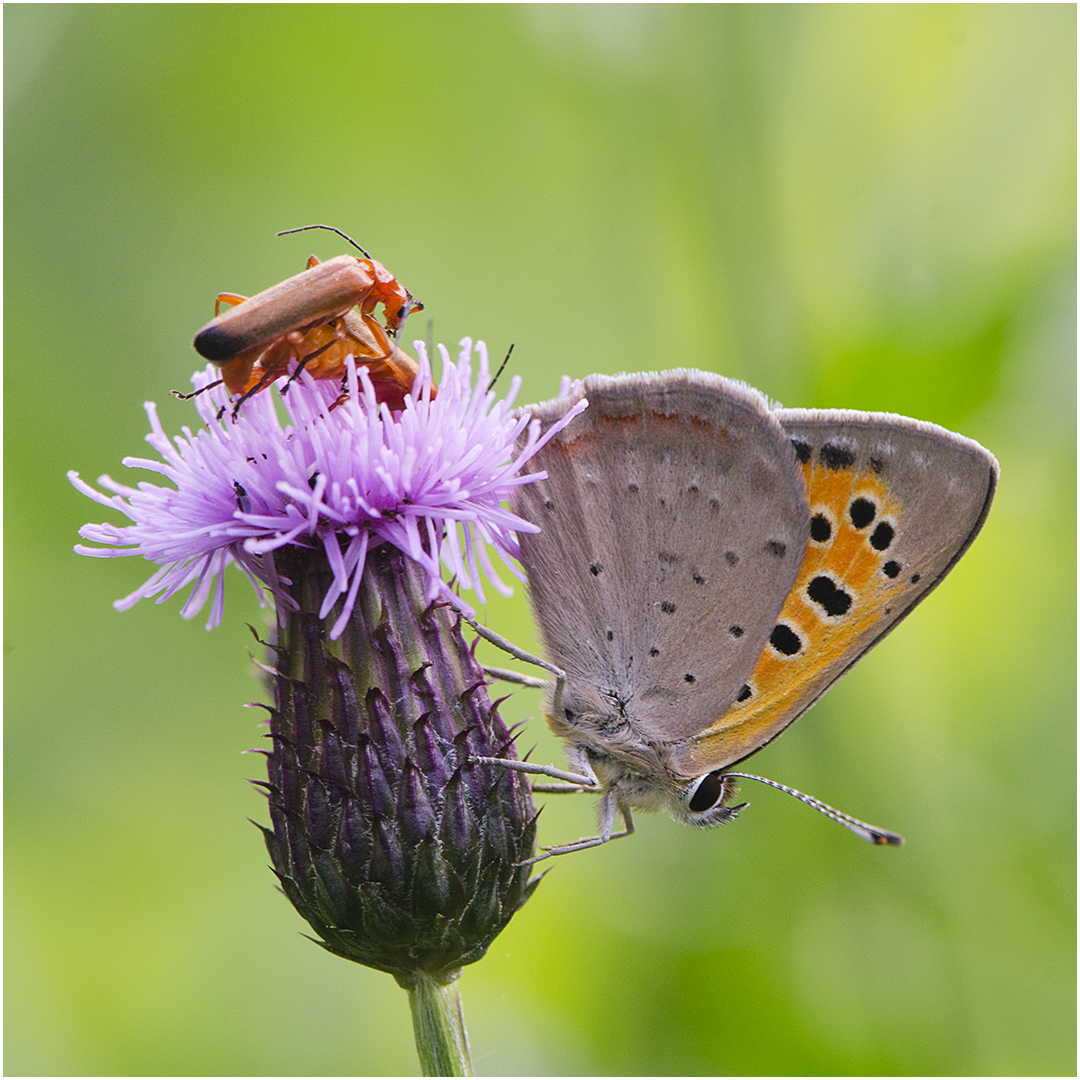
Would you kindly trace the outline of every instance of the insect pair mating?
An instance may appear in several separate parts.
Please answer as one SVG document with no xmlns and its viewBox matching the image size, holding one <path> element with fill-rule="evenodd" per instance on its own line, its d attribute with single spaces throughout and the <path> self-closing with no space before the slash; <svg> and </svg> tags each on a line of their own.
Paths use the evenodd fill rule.
<svg viewBox="0 0 1080 1080">
<path fill-rule="evenodd" d="M 339 234 L 360 251 L 364 258 L 342 255 L 323 263 L 311 255 L 306 270 L 250 298 L 223 292 L 217 298 L 214 319 L 199 331 L 194 340 L 195 351 L 221 368 L 223 384 L 236 399 L 231 412 L 235 420 L 244 401 L 273 384 L 295 364 L 290 383 L 304 370 L 315 380 L 343 380 L 348 355 L 367 368 L 379 401 L 400 410 L 405 395 L 411 391 L 419 369 L 416 360 L 397 346 L 397 339 L 408 314 L 424 308 L 394 276 L 345 234 L 329 226 L 317 225 L 288 230 L 277 235 L 322 228 Z M 373 314 L 380 303 L 385 310 L 385 330 Z M 176 394 L 184 399 L 194 394 Z"/>
</svg>

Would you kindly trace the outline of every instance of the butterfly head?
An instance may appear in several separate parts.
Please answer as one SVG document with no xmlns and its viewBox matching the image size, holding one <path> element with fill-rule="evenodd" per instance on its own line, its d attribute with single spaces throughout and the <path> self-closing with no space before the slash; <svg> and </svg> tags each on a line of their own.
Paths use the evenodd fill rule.
<svg viewBox="0 0 1080 1080">
<path fill-rule="evenodd" d="M 645 763 L 640 748 L 632 763 L 628 759 L 600 751 L 593 747 L 586 750 L 579 742 L 603 788 L 613 794 L 619 803 L 648 812 L 667 811 L 674 820 L 699 828 L 713 827 L 735 819 L 747 803 L 731 804 L 738 793 L 738 780 L 719 769 L 688 781 L 674 773 L 667 762 L 663 746 L 652 746 L 652 761 Z"/>
</svg>

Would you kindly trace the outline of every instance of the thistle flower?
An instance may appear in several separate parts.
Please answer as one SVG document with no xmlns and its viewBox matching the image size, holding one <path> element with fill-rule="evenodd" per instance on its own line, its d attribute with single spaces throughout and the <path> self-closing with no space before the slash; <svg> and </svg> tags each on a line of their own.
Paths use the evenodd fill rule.
<svg viewBox="0 0 1080 1080">
<path fill-rule="evenodd" d="M 417 1030 L 430 1021 L 424 1006 L 484 951 L 535 886 L 522 863 L 533 853 L 536 810 L 522 774 L 475 763 L 474 757 L 514 757 L 513 741 L 488 695 L 484 675 L 461 631 L 461 616 L 473 611 L 442 578 L 443 565 L 483 602 L 482 573 L 499 592 L 508 592 L 489 557 L 492 548 L 517 578 L 515 533 L 538 529 L 501 505 L 513 487 L 545 476 L 520 471 L 548 438 L 585 407 L 584 401 L 548 432 L 509 411 L 521 381 L 515 377 L 505 401 L 489 392 L 486 348 L 478 342 L 479 380 L 472 382 L 472 340 L 464 339 L 456 365 L 441 345 L 444 373 L 434 397 L 426 352 L 418 342 L 422 374 L 398 413 L 379 403 L 366 371 L 349 364 L 349 397 L 336 409 L 337 388 L 302 376 L 282 398 L 289 421 L 283 422 L 269 392 L 250 399 L 234 423 L 220 386 L 195 399 L 205 427 L 170 441 L 150 403 L 148 441 L 162 459 L 124 458 L 124 465 L 159 473 L 171 487 L 142 482 L 135 489 L 100 477 L 103 494 L 70 473 L 77 489 L 132 520 L 128 526 L 86 525 L 79 535 L 104 547 L 77 546 L 76 552 L 99 557 L 142 556 L 161 567 L 145 584 L 114 606 L 121 610 L 154 595 L 160 603 L 191 584 L 181 613 L 190 619 L 212 598 L 208 629 L 222 621 L 225 568 L 233 562 L 276 604 L 277 622 L 266 670 L 273 688 L 266 784 L 272 827 L 262 830 L 282 889 L 330 952 L 391 973 L 411 991 Z M 210 368 L 192 378 L 197 390 L 213 381 Z M 453 1062 L 425 1061 L 427 1071 L 454 1068 Z"/>
<path fill-rule="evenodd" d="M 250 398 L 238 423 L 218 418 L 228 393 L 220 385 L 194 399 L 205 425 L 196 435 L 186 426 L 174 446 L 161 426 L 154 403 L 145 404 L 152 428 L 147 440 L 163 461 L 128 457 L 123 464 L 162 474 L 174 488 L 142 483 L 135 489 L 102 476 L 98 484 L 115 494 L 104 496 L 71 472 L 67 476 L 80 492 L 132 519 L 132 526 L 85 525 L 79 535 L 106 547 L 75 546 L 78 553 L 98 557 L 141 556 L 162 567 L 147 582 L 114 605 L 120 611 L 158 593 L 160 604 L 191 583 L 194 587 L 180 612 L 187 619 L 199 613 L 214 590 L 208 629 L 221 625 L 224 600 L 224 570 L 233 561 L 245 572 L 261 597 L 264 584 L 284 602 L 269 554 L 290 545 L 321 546 L 335 574 L 319 609 L 324 619 L 343 594 L 346 598 L 329 633 L 339 638 L 352 611 L 369 549 L 384 541 L 398 548 L 426 571 L 428 600 L 444 599 L 471 617 L 475 611 L 442 581 L 440 562 L 484 603 L 480 567 L 499 593 L 510 594 L 490 562 L 489 545 L 518 579 L 516 533 L 539 528 L 500 506 L 512 487 L 536 481 L 536 474 L 521 475 L 521 469 L 552 435 L 532 425 L 522 448 L 515 454 L 514 441 L 529 421 L 508 411 L 521 385 L 516 376 L 504 401 L 484 390 L 488 376 L 487 348 L 479 341 L 480 373 L 474 388 L 471 369 L 472 341 L 466 337 L 456 366 L 440 344 L 445 372 L 435 401 L 428 392 L 430 371 L 422 342 L 420 386 L 397 415 L 378 403 L 365 370 L 349 367 L 349 399 L 331 411 L 337 388 L 302 376 L 283 398 L 291 423 L 282 424 L 270 393 Z M 217 371 L 210 365 L 192 378 L 197 391 L 216 381 Z"/>
</svg>

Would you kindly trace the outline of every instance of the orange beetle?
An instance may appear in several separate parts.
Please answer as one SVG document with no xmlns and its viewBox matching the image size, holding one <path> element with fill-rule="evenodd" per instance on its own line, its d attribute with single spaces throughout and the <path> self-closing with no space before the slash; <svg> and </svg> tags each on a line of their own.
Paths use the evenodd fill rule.
<svg viewBox="0 0 1080 1080">
<path fill-rule="evenodd" d="M 200 355 L 222 367 L 222 380 L 231 394 L 240 396 L 233 409 L 234 419 L 242 402 L 283 376 L 294 361 L 298 364 L 289 382 L 305 369 L 317 380 L 339 379 L 345 375 L 345 358 L 349 355 L 366 365 L 380 400 L 400 409 L 419 371 L 417 362 L 396 345 L 396 336 L 407 315 L 423 307 L 385 268 L 340 231 L 333 228 L 366 256 L 362 259 L 346 255 L 322 263 L 312 255 L 305 271 L 250 298 L 228 293 L 218 295 L 215 318 L 198 332 L 193 345 Z M 378 304 L 384 305 L 386 330 L 379 324 L 373 313 Z"/>
</svg>

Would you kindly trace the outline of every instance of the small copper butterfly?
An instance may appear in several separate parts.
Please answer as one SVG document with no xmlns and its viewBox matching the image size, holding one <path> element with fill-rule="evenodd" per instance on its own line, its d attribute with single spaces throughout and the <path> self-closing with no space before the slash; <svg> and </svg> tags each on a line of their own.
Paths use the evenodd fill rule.
<svg viewBox="0 0 1080 1080">
<path fill-rule="evenodd" d="M 796 795 L 874 843 L 902 843 L 901 837 L 859 821 L 771 780 L 731 770 L 779 735 L 937 586 L 975 539 L 989 511 L 998 476 L 996 458 L 975 442 L 928 423 L 889 414 L 774 408 L 761 393 L 743 384 L 700 371 L 588 377 L 577 394 L 528 409 L 545 430 L 584 395 L 590 406 L 547 444 L 529 466 L 548 478 L 517 489 L 515 510 L 542 530 L 519 536 L 531 604 L 555 683 L 545 709 L 550 727 L 566 741 L 571 771 L 499 760 L 498 764 L 566 781 L 537 789 L 600 791 L 600 835 L 550 850 L 550 855 L 595 845 L 633 830 L 631 809 L 664 810 L 692 826 L 710 826 L 733 818 L 743 806 L 730 806 L 737 776 L 758 779 Z M 617 814 L 627 823 L 625 833 L 613 832 Z"/>
</svg>

